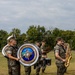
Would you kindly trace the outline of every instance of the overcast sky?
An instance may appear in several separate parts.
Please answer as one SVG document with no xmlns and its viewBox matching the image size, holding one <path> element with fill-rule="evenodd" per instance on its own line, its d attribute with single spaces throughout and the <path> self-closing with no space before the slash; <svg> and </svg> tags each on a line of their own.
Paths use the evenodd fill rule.
<svg viewBox="0 0 75 75">
<path fill-rule="evenodd" d="M 74 30 L 75 28 L 75 0 L 0 0 L 0 29 L 1 29 L 5 30 L 9 32 L 14 28 L 19 28 L 22 32 L 26 32 L 26 31 L 30 25 L 40 25 L 46 27 L 48 29 L 55 28 L 55 27 L 66 30 Z"/>
</svg>

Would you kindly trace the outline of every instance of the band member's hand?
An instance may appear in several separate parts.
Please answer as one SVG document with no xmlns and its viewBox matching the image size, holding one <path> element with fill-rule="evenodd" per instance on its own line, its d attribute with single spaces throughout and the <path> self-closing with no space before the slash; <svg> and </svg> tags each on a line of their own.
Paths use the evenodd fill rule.
<svg viewBox="0 0 75 75">
<path fill-rule="evenodd" d="M 20 61 L 21 58 L 22 57 L 18 58 Z"/>
<path fill-rule="evenodd" d="M 66 60 L 64 59 L 61 60 L 64 62 L 66 62 Z"/>
<path fill-rule="evenodd" d="M 16 61 L 18 61 L 22 58 L 16 58 Z"/>
</svg>

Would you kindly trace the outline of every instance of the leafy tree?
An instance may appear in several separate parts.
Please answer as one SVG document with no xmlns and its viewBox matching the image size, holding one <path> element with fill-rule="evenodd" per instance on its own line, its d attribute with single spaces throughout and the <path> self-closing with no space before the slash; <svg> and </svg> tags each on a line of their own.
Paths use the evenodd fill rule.
<svg viewBox="0 0 75 75">
<path fill-rule="evenodd" d="M 24 44 L 24 42 L 26 38 L 26 34 L 24 33 L 23 32 L 20 36 L 19 40 L 21 41 L 19 41 L 20 45 Z"/>
<path fill-rule="evenodd" d="M 33 43 L 37 38 L 37 36 L 38 32 L 36 27 L 34 26 L 30 26 L 27 32 L 26 31 L 27 37 L 27 39 L 32 41 Z"/>
<path fill-rule="evenodd" d="M 8 33 L 6 31 L 2 30 L 0 30 L 0 51 L 7 42 L 6 40 L 8 36 Z"/>
<path fill-rule="evenodd" d="M 21 32 L 19 29 L 15 28 L 13 28 L 9 35 L 14 34 L 15 34 L 16 37 L 20 36 Z"/>
<path fill-rule="evenodd" d="M 9 35 L 13 35 L 11 34 L 15 35 L 15 36 L 17 40 L 17 42 L 19 46 L 22 45 L 24 40 L 23 39 L 24 35 L 22 38 L 21 31 L 19 29 L 16 28 L 12 29 L 12 30 L 9 34 Z"/>
<path fill-rule="evenodd" d="M 53 31 L 53 35 L 54 37 L 58 37 L 61 36 L 61 33 L 59 29 L 57 28 L 56 27 Z"/>
<path fill-rule="evenodd" d="M 38 26 L 40 25 L 36 26 L 32 25 L 34 26 L 30 26 L 27 32 L 26 31 L 28 40 L 32 40 L 30 41 L 35 42 L 37 40 L 41 41 L 45 31 L 45 28 L 43 27 Z"/>
<path fill-rule="evenodd" d="M 31 27 L 30 25 L 26 33 L 22 33 L 21 35 L 21 30 L 20 30 L 16 28 L 12 29 L 12 30 L 9 34 L 5 31 L 4 30 L 0 30 L 0 51 L 7 42 L 6 40 L 8 39 L 6 38 L 12 34 L 15 34 L 17 39 L 18 45 L 22 45 L 23 44 L 25 39 L 28 39 L 29 41 L 34 43 L 34 42 L 38 40 L 39 41 L 44 40 L 42 39 L 46 39 L 47 45 L 48 45 L 52 48 L 50 49 L 53 49 L 55 44 L 55 40 L 57 37 L 61 37 L 66 41 L 64 42 L 70 43 L 72 49 L 75 50 L 75 31 L 68 30 L 64 31 L 66 30 L 61 30 L 57 28 L 56 28 L 52 30 L 46 30 L 44 26 L 39 26 L 41 25 L 36 26 L 32 25 Z"/>
</svg>

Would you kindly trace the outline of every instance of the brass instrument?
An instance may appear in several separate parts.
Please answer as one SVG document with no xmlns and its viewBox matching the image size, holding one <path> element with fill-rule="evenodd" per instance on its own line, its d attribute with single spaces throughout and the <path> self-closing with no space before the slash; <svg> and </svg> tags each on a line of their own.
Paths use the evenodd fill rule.
<svg viewBox="0 0 75 75">
<path fill-rule="evenodd" d="M 66 58 L 65 67 L 68 67 L 70 65 L 70 61 L 72 57 L 70 45 L 67 43 L 65 43 L 66 49 Z"/>
</svg>

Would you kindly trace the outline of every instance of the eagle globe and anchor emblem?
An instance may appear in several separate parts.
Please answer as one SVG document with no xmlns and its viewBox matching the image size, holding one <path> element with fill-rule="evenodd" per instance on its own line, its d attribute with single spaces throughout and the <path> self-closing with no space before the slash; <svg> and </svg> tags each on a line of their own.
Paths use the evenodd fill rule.
<svg viewBox="0 0 75 75">
<path fill-rule="evenodd" d="M 25 66 L 31 66 L 35 64 L 38 60 L 39 56 L 39 52 L 37 47 L 35 45 L 31 44 L 23 44 L 19 49 L 17 55 L 18 58 L 20 58 L 19 62 Z"/>
</svg>

